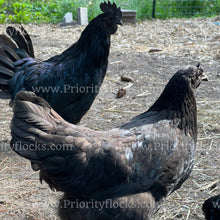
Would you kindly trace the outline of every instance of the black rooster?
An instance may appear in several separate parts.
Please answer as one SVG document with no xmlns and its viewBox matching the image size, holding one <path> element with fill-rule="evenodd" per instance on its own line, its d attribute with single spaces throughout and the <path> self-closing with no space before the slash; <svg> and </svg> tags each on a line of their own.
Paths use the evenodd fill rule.
<svg viewBox="0 0 220 220">
<path fill-rule="evenodd" d="M 206 220 L 220 220 L 220 194 L 215 196 L 214 196 L 210 198 L 205 201 L 202 207 Z"/>
<path fill-rule="evenodd" d="M 191 173 L 194 161 L 197 136 L 197 118 L 196 103 L 194 94 L 195 90 L 200 84 L 202 80 L 207 80 L 200 65 L 196 67 L 190 66 L 177 72 L 171 79 L 158 99 L 149 110 L 133 119 L 120 127 L 107 131 L 94 131 L 84 127 L 71 124 L 62 119 L 49 105 L 46 101 L 30 92 L 21 92 L 16 95 L 14 106 L 14 114 L 11 124 L 11 132 L 12 136 L 11 147 L 15 152 L 37 164 L 40 168 L 40 179 L 46 181 L 51 188 L 65 192 L 64 196 L 60 203 L 60 215 L 62 219 L 110 220 L 147 220 L 159 208 L 160 204 L 168 195 L 181 186 Z M 81 202 L 87 202 L 88 208 L 79 208 Z"/>
<path fill-rule="evenodd" d="M 110 36 L 116 32 L 118 24 L 121 24 L 122 13 L 115 3 L 105 2 L 100 4 L 100 7 L 103 12 L 91 21 L 82 33 L 78 41 L 62 53 L 44 61 L 39 60 L 34 58 L 33 46 L 30 37 L 22 26 L 20 31 L 12 27 L 7 27 L 7 32 L 16 43 L 17 45 L 9 38 L 5 35 L 0 35 L 0 90 L 1 88 L 0 98 L 10 98 L 13 100 L 17 92 L 22 91 L 34 91 L 37 95 L 42 97 L 47 100 L 54 109 L 67 121 L 73 123 L 78 123 L 86 112 L 88 111 L 99 91 L 107 70 L 110 44 Z"/>
</svg>

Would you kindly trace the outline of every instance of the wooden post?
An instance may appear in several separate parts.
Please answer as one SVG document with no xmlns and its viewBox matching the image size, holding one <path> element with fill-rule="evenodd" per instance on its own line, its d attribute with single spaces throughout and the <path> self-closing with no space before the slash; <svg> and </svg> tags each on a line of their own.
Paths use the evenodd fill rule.
<svg viewBox="0 0 220 220">
<path fill-rule="evenodd" d="M 156 0 L 153 0 L 153 5 L 152 14 L 152 18 L 155 18 L 155 14 L 156 4 Z"/>
</svg>

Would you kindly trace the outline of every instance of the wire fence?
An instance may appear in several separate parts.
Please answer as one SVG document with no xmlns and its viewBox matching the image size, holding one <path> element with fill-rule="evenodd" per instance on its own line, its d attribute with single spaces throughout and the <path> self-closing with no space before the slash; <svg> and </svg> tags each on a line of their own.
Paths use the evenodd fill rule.
<svg viewBox="0 0 220 220">
<path fill-rule="evenodd" d="M 162 16 L 163 18 L 163 12 L 164 12 L 169 15 L 167 16 L 170 17 L 182 17 L 203 16 L 210 16 L 218 14 L 220 14 L 220 0 L 153 0 L 153 4 L 151 4 L 156 6 L 154 8 L 152 5 L 152 17 L 158 17 Z M 159 9 L 158 11 L 156 10 Z"/>
<path fill-rule="evenodd" d="M 136 10 L 137 10 L 138 14 L 142 13 L 143 14 L 139 17 L 155 18 L 164 19 L 172 17 L 195 17 L 204 16 L 208 17 L 213 16 L 220 15 L 220 0 L 126 0 L 120 2 L 122 5 L 127 3 L 127 6 Z"/>
<path fill-rule="evenodd" d="M 183 17 L 200 16 L 210 16 L 215 15 L 220 13 L 220 1 L 218 0 L 171 0 L 164 4 L 164 9 L 170 14 L 170 16 L 174 17 L 185 16 Z M 158 1 L 158 3 L 162 3 L 163 1 Z M 166 1 L 163 2 L 165 3 L 166 2 Z"/>
</svg>

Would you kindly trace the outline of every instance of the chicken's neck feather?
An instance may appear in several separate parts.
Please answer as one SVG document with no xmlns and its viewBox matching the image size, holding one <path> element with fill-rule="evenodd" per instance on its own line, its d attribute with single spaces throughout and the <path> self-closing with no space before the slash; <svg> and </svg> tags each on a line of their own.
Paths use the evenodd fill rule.
<svg viewBox="0 0 220 220">
<path fill-rule="evenodd" d="M 64 51 L 62 55 L 65 57 L 70 56 L 86 56 L 85 60 L 89 61 L 93 65 L 98 64 L 96 65 L 101 65 L 100 61 L 102 61 L 106 62 L 108 58 L 110 45 L 110 35 L 108 35 L 102 21 L 101 17 L 98 16 L 98 17 L 91 21 L 87 27 L 85 28 L 80 37 L 78 41 L 69 48 L 68 49 Z"/>
<path fill-rule="evenodd" d="M 121 126 L 121 128 L 128 129 L 145 125 L 146 124 L 152 124 L 158 122 L 162 120 L 168 120 L 177 127 L 185 132 L 185 134 L 190 135 L 196 142 L 197 136 L 197 117 L 196 102 L 194 94 L 194 90 L 191 88 L 187 79 L 178 77 L 173 77 L 166 86 L 159 98 L 156 101 L 147 111 L 138 116 L 134 118 L 129 122 Z"/>
<path fill-rule="evenodd" d="M 196 102 L 194 94 L 194 90 L 190 87 L 188 83 L 182 82 L 184 83 L 180 83 L 176 82 L 176 83 L 168 84 L 161 95 L 158 99 L 150 108 L 147 112 L 158 112 L 158 114 L 166 115 L 164 119 L 171 120 L 176 124 L 177 124 L 179 129 L 184 130 L 187 135 L 189 133 L 196 141 L 197 135 L 197 117 Z"/>
<path fill-rule="evenodd" d="M 56 66 L 61 65 L 61 69 L 65 67 L 65 70 L 71 75 L 73 71 L 75 75 L 80 75 L 83 73 L 93 76 L 95 70 L 100 69 L 99 71 L 103 78 L 104 78 L 107 69 L 109 52 L 110 48 L 110 35 L 107 33 L 105 25 L 103 24 L 102 17 L 98 16 L 90 22 L 88 26 L 84 30 L 81 35 L 78 41 L 59 55 L 53 57 L 45 61 L 51 63 L 52 63 Z"/>
</svg>

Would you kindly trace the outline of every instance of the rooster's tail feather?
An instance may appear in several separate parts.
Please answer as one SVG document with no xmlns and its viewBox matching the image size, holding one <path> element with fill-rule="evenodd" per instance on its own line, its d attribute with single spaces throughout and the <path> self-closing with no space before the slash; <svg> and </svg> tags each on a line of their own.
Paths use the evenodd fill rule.
<svg viewBox="0 0 220 220">
<path fill-rule="evenodd" d="M 0 35 L 0 91 L 0 99 L 10 98 L 10 92 L 8 84 L 8 79 L 9 81 L 12 77 L 15 71 L 14 62 L 22 58 L 29 56 L 34 57 L 34 52 L 32 42 L 27 32 L 21 25 L 19 29 L 13 28 L 15 27 L 8 26 L 6 30 L 6 31 L 9 36 L 5 35 Z"/>
</svg>

